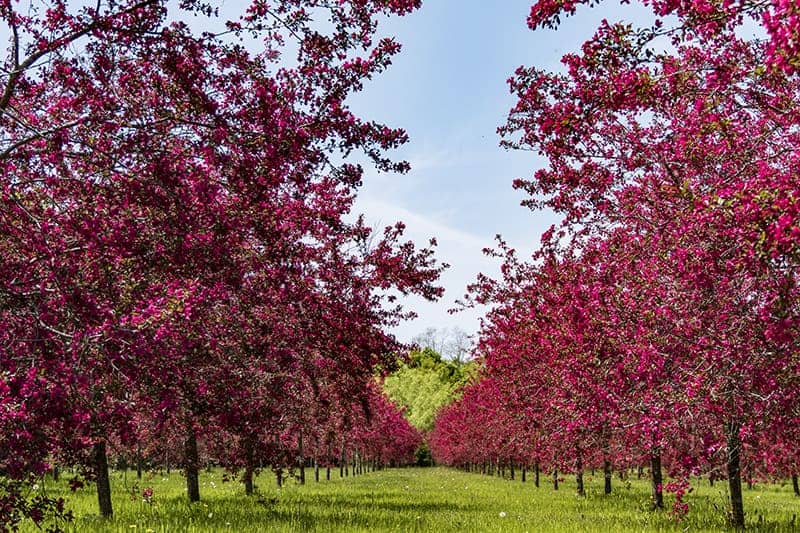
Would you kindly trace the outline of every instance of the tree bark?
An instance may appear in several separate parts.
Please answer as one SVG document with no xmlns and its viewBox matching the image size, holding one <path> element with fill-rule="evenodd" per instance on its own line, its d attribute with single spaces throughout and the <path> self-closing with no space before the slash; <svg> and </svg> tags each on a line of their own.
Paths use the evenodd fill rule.
<svg viewBox="0 0 800 533">
<path fill-rule="evenodd" d="M 604 458 L 603 470 L 604 474 L 604 494 L 611 494 L 612 490 L 612 465 L 607 455 Z"/>
<path fill-rule="evenodd" d="M 137 479 L 141 480 L 142 478 L 143 464 L 143 460 L 141 448 L 141 443 L 137 443 L 136 467 L 137 471 Z"/>
<path fill-rule="evenodd" d="M 552 477 L 553 479 L 553 486 L 554 490 L 558 490 L 559 488 L 558 475 L 558 470 L 554 468 Z"/>
<path fill-rule="evenodd" d="M 99 510 L 102 517 L 111 517 L 113 513 L 109 475 L 105 441 L 98 441 L 93 447 L 94 463 Z"/>
<path fill-rule="evenodd" d="M 186 473 L 188 497 L 190 502 L 196 502 L 200 501 L 199 483 L 199 461 L 196 434 L 190 424 L 187 428 L 187 432 L 185 444 L 185 469 Z"/>
<path fill-rule="evenodd" d="M 513 461 L 510 461 L 509 465 L 510 475 L 510 480 L 514 481 L 515 479 L 515 472 L 514 465 Z"/>
<path fill-rule="evenodd" d="M 582 454 L 580 450 L 577 451 L 576 468 L 576 478 L 577 492 L 578 496 L 585 496 L 584 479 L 584 470 L 582 458 Z"/>
<path fill-rule="evenodd" d="M 651 462 L 651 477 L 652 497 L 651 508 L 654 510 L 664 508 L 663 495 L 663 478 L 662 474 L 660 450 L 657 448 L 651 450 L 650 464 Z"/>
<path fill-rule="evenodd" d="M 792 483 L 795 496 L 800 496 L 800 484 L 798 480 L 798 474 L 794 474 L 790 477 L 792 478 Z"/>
<path fill-rule="evenodd" d="M 539 488 L 540 484 L 540 468 L 539 463 L 537 460 L 534 465 L 534 484 L 536 488 Z"/>
<path fill-rule="evenodd" d="M 521 480 L 523 483 L 526 482 L 526 476 L 527 466 L 523 466 L 522 469 L 521 476 Z"/>
<path fill-rule="evenodd" d="M 320 475 L 320 469 L 319 465 L 318 460 L 315 456 L 314 461 L 314 472 L 315 482 L 319 483 Z"/>
<path fill-rule="evenodd" d="M 305 460 L 303 448 L 303 435 L 301 430 L 298 434 L 298 455 L 299 477 L 299 483 L 304 486 L 305 483 Z"/>
<path fill-rule="evenodd" d="M 740 459 L 740 449 L 741 443 L 739 433 L 740 425 L 735 422 L 726 423 L 727 459 L 727 471 L 731 506 L 730 511 L 730 519 L 731 525 L 737 528 L 744 528 L 745 523 L 741 480 Z"/>
<path fill-rule="evenodd" d="M 252 495 L 254 492 L 254 444 L 252 439 L 247 438 L 244 443 L 245 461 L 245 466 L 243 480 L 246 495 Z"/>
<path fill-rule="evenodd" d="M 604 485 L 604 494 L 611 494 L 612 490 L 612 466 L 610 458 L 611 455 L 610 450 L 610 441 L 611 431 L 608 421 L 603 425 L 602 440 L 603 465 Z"/>
</svg>

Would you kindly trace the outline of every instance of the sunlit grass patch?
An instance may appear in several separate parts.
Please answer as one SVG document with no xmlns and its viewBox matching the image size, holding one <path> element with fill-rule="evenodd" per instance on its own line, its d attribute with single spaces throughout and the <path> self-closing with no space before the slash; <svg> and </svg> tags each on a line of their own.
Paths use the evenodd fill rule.
<svg viewBox="0 0 800 533">
<path fill-rule="evenodd" d="M 602 478 L 588 476 L 586 498 L 576 497 L 574 484 L 568 477 L 555 492 L 544 475 L 537 490 L 530 479 L 525 483 L 442 468 L 410 468 L 376 472 L 339 480 L 337 471 L 330 482 L 315 483 L 312 478 L 304 487 L 291 482 L 277 490 L 273 476 L 268 471 L 258 479 L 259 494 L 247 498 L 240 483 L 222 481 L 222 471 L 203 472 L 201 479 L 202 502 L 190 505 L 186 499 L 184 479 L 180 474 L 148 474 L 138 483 L 134 474 L 113 472 L 114 519 L 106 520 L 98 518 L 96 496 L 91 486 L 71 494 L 64 481 L 58 484 L 45 483 L 40 490 L 66 498 L 77 519 L 67 527 L 69 531 L 202 532 L 231 531 L 241 532 L 360 531 L 510 532 L 649 531 L 719 531 L 725 529 L 726 492 L 723 481 L 710 488 L 707 482 L 695 482 L 695 489 L 686 497 L 691 509 L 684 521 L 674 521 L 666 511 L 650 512 L 647 480 L 615 481 L 613 495 L 602 494 Z M 800 499 L 793 496 L 790 486 L 758 485 L 744 493 L 748 525 L 759 531 L 794 531 L 800 524 L 793 517 L 800 513 Z M 141 493 L 147 487 L 153 488 L 149 504 Z M 37 531 L 33 524 L 27 524 L 25 531 Z"/>
</svg>

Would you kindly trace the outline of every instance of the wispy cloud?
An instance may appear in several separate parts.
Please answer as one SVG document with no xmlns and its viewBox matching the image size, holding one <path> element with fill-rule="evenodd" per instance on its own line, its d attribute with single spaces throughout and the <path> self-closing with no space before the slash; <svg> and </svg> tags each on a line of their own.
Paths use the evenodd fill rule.
<svg viewBox="0 0 800 533">
<path fill-rule="evenodd" d="M 364 214 L 367 221 L 376 226 L 390 225 L 399 220 L 406 224 L 406 238 L 422 245 L 434 236 L 437 240 L 436 256 L 442 262 L 448 263 L 450 267 L 443 274 L 440 282 L 446 289 L 446 293 L 440 302 L 431 303 L 416 297 L 406 298 L 404 305 L 418 314 L 418 318 L 398 327 L 394 332 L 402 341 L 407 341 L 428 327 L 447 327 L 458 326 L 471 334 L 477 331 L 483 309 L 470 309 L 454 314 L 447 313 L 464 294 L 467 285 L 474 281 L 480 271 L 491 275 L 498 272 L 498 264 L 482 254 L 482 249 L 493 244 L 490 240 L 464 231 L 438 219 L 435 214 L 423 214 L 370 195 L 361 195 L 356 203 L 355 212 Z"/>
</svg>

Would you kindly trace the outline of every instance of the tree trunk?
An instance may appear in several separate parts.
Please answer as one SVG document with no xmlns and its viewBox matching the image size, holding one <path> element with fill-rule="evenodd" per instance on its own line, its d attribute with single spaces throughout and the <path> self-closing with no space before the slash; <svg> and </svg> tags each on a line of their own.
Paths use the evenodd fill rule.
<svg viewBox="0 0 800 533">
<path fill-rule="evenodd" d="M 304 486 L 305 483 L 305 460 L 303 448 L 303 435 L 301 430 L 298 434 L 298 455 L 299 477 L 299 483 Z"/>
<path fill-rule="evenodd" d="M 315 456 L 313 463 L 314 463 L 314 472 L 315 482 L 319 483 L 320 474 L 320 470 L 318 460 Z"/>
<path fill-rule="evenodd" d="M 510 475 L 510 480 L 514 481 L 515 479 L 515 473 L 514 464 L 512 460 L 509 465 Z"/>
<path fill-rule="evenodd" d="M 577 492 L 578 496 L 585 496 L 584 479 L 584 470 L 582 458 L 582 454 L 580 450 L 577 451 L 576 468 L 576 478 Z"/>
<path fill-rule="evenodd" d="M 332 447 L 330 441 L 327 446 L 326 469 L 326 480 L 330 482 L 331 469 L 332 451 Z"/>
<path fill-rule="evenodd" d="M 534 465 L 534 484 L 536 488 L 539 488 L 540 484 L 540 468 L 539 463 L 537 460 Z"/>
<path fill-rule="evenodd" d="M 253 471 L 252 467 L 248 464 L 245 469 L 243 480 L 246 495 L 250 495 L 254 494 Z"/>
<path fill-rule="evenodd" d="M 58 463 L 53 466 L 52 474 L 53 480 L 54 482 L 58 482 L 60 478 L 60 469 Z"/>
<path fill-rule="evenodd" d="M 254 476 L 254 444 L 252 439 L 246 438 L 244 443 L 245 461 L 245 466 L 243 480 L 246 495 L 252 495 L 254 492 L 254 484 L 253 480 Z"/>
<path fill-rule="evenodd" d="M 604 475 L 604 494 L 611 494 L 612 490 L 612 466 L 610 461 L 607 455 L 604 459 L 603 469 Z"/>
<path fill-rule="evenodd" d="M 169 476 L 171 471 L 170 463 L 169 458 L 169 452 L 167 449 L 165 452 L 165 467 L 167 476 Z"/>
<path fill-rule="evenodd" d="M 740 447 L 741 443 L 739 433 L 740 425 L 735 422 L 726 423 L 727 457 L 727 469 L 731 507 L 730 510 L 730 521 L 733 526 L 737 528 L 744 528 L 745 523 L 741 480 L 740 461 Z"/>
<path fill-rule="evenodd" d="M 553 486 L 554 490 L 558 490 L 559 488 L 558 475 L 558 470 L 554 468 L 553 473 Z"/>
<path fill-rule="evenodd" d="M 651 475 L 652 497 L 651 508 L 654 510 L 664 508 L 663 495 L 663 479 L 661 465 L 660 449 L 655 449 L 651 450 Z"/>
<path fill-rule="evenodd" d="M 798 481 L 798 474 L 794 474 L 791 476 L 793 488 L 795 496 L 800 496 L 800 485 Z"/>
<path fill-rule="evenodd" d="M 187 429 L 187 434 L 185 444 L 185 469 L 186 473 L 188 497 L 190 502 L 196 502 L 200 501 L 199 483 L 199 461 L 197 444 L 196 439 L 196 435 L 193 428 L 190 425 Z"/>
<path fill-rule="evenodd" d="M 141 443 L 137 443 L 136 467 L 137 471 L 137 479 L 142 480 L 143 460 L 141 448 Z"/>
<path fill-rule="evenodd" d="M 101 516 L 106 517 L 111 517 L 113 513 L 110 484 L 106 451 L 106 445 L 105 441 L 99 441 L 93 445 L 94 464 L 99 508 Z"/>
<path fill-rule="evenodd" d="M 523 483 L 526 482 L 526 476 L 527 466 L 523 466 L 522 469 L 521 476 L 521 480 Z"/>
<path fill-rule="evenodd" d="M 278 467 L 275 471 L 276 477 L 276 484 L 279 489 L 282 488 L 283 480 L 283 473 L 282 468 Z"/>
</svg>

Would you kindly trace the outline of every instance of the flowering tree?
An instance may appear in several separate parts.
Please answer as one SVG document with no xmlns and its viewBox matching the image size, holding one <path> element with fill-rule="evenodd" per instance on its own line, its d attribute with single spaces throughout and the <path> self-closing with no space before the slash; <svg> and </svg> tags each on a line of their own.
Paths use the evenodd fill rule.
<svg viewBox="0 0 800 533">
<path fill-rule="evenodd" d="M 513 364 L 522 374 L 503 377 L 515 389 L 523 379 L 551 384 L 552 410 L 541 410 L 541 419 L 566 433 L 575 430 L 579 443 L 608 431 L 638 444 L 653 466 L 654 507 L 661 506 L 661 453 L 671 473 L 679 475 L 715 467 L 722 449 L 731 498 L 730 519 L 735 526 L 745 525 L 740 472 L 754 436 L 776 427 L 795 427 L 798 368 L 795 353 L 797 325 L 796 235 L 797 147 L 797 10 L 787 2 L 651 2 L 656 21 L 649 29 L 605 22 L 579 52 L 563 57 L 566 73 L 557 74 L 521 67 L 509 83 L 518 100 L 501 132 L 507 147 L 537 150 L 549 164 L 515 185 L 530 194 L 529 206 L 550 208 L 564 216 L 563 224 L 544 235 L 542 248 L 528 264 L 505 252 L 502 281 L 480 280 L 476 287 L 478 300 L 496 306 L 483 330 L 489 377 L 529 351 L 545 363 Z M 531 8 L 530 27 L 558 26 L 560 15 L 571 14 L 581 2 L 540 1 Z M 736 30 L 747 18 L 763 24 L 770 38 L 764 41 L 742 39 Z M 677 426 L 674 420 L 694 420 Z"/>
<path fill-rule="evenodd" d="M 45 457 L 16 453 L 29 445 L 43 453 L 62 446 L 53 435 L 72 434 L 76 451 L 91 445 L 101 513 L 111 515 L 105 446 L 113 432 L 122 443 L 135 441 L 134 413 L 153 411 L 183 428 L 190 499 L 197 499 L 197 435 L 206 424 L 225 422 L 242 426 L 241 417 L 229 416 L 227 391 L 233 383 L 252 409 L 279 400 L 293 385 L 305 390 L 338 373 L 337 395 L 363 390 L 375 367 L 391 364 L 384 355 L 396 345 L 381 329 L 406 315 L 401 310 L 383 305 L 387 288 L 434 298 L 441 292 L 433 284 L 439 272 L 430 252 L 402 242 L 402 224 L 389 228 L 376 240 L 362 221 L 346 222 L 363 170 L 346 160 L 352 152 L 365 153 L 380 170 L 404 171 L 407 165 L 387 160 L 383 152 L 405 141 L 405 133 L 352 115 L 344 99 L 387 66 L 400 45 L 390 39 L 373 40 L 379 16 L 406 14 L 420 2 L 252 2 L 238 19 L 222 20 L 209 3 L 187 0 L 178 9 L 203 16 L 219 30 L 197 34 L 162 0 L 128 1 L 74 6 L 59 1 L 25 13 L 14 1 L 0 3 L 0 15 L 11 37 L 2 77 L 0 159 L 4 176 L 0 209 L 0 314 L 4 387 L 1 423 L 5 429 L 36 420 L 40 435 L 3 430 L 3 447 L 33 461 L 19 470 L 29 472 Z M 300 413 L 315 396 L 304 393 L 287 411 Z M 326 35 L 314 20 L 327 16 L 334 23 Z M 242 46 L 245 39 L 261 43 L 257 51 Z M 20 402 L 36 397 L 35 411 Z"/>
</svg>

